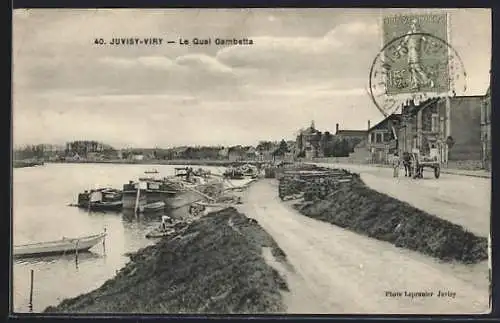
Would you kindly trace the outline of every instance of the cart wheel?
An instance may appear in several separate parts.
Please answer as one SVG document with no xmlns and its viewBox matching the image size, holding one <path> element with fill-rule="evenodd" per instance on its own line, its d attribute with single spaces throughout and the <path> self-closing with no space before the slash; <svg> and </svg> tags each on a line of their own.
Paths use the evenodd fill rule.
<svg viewBox="0 0 500 323">
<path fill-rule="evenodd" d="M 440 167 L 436 167 L 434 170 L 434 174 L 436 179 L 438 179 L 440 176 Z"/>
</svg>

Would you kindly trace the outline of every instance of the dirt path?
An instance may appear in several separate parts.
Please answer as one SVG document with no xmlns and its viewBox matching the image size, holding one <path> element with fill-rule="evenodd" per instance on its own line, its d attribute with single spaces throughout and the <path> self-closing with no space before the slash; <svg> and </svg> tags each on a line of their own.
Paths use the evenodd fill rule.
<svg viewBox="0 0 500 323">
<path fill-rule="evenodd" d="M 287 279 L 291 291 L 285 295 L 289 313 L 395 313 L 450 314 L 483 313 L 488 310 L 488 267 L 486 261 L 475 266 L 456 265 L 439 263 L 434 259 L 407 250 L 399 249 L 390 244 L 359 235 L 335 226 L 303 216 L 277 198 L 277 182 L 273 180 L 261 180 L 250 187 L 244 196 L 244 204 L 239 207 L 241 212 L 254 219 L 272 236 L 286 254 L 292 269 L 288 269 L 278 263 L 274 263 Z M 427 292 L 435 293 L 430 297 L 405 297 L 405 292 Z M 455 297 L 437 297 L 438 291 L 455 293 Z M 387 297 L 385 292 L 402 292 L 402 297 Z"/>
</svg>

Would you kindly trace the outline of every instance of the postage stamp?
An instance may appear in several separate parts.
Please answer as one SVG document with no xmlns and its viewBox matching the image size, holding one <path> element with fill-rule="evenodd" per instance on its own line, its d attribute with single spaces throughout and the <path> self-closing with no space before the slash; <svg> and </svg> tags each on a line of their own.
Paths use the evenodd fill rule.
<svg viewBox="0 0 500 323">
<path fill-rule="evenodd" d="M 385 58 L 391 62 L 392 68 L 388 71 L 386 85 L 388 94 L 420 92 L 441 92 L 449 90 L 448 70 L 447 31 L 447 14 L 427 14 L 425 15 L 402 15 L 383 18 L 383 37 L 384 45 L 388 45 L 385 49 L 383 54 Z"/>
<path fill-rule="evenodd" d="M 376 56 L 371 67 L 369 84 L 370 92 L 373 102 L 382 113 L 387 116 L 393 113 L 403 104 L 411 100 L 418 103 L 432 97 L 454 95 L 458 92 L 465 92 L 467 88 L 467 74 L 462 60 L 458 52 L 447 42 L 448 36 L 447 30 L 446 15 L 421 15 L 384 17 L 383 22 L 383 47 Z"/>
</svg>

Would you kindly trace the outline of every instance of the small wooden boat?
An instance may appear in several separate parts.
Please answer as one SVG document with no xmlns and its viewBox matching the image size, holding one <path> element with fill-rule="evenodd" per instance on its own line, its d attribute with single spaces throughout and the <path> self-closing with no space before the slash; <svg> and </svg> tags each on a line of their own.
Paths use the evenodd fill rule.
<svg viewBox="0 0 500 323">
<path fill-rule="evenodd" d="M 204 202 L 200 201 L 198 202 L 192 203 L 190 207 L 188 213 L 194 216 L 205 215 L 209 214 L 207 213 L 217 212 L 230 207 L 234 207 L 234 204 L 228 203 L 224 203 Z"/>
<path fill-rule="evenodd" d="M 106 235 L 106 233 L 101 233 L 99 234 L 74 238 L 68 238 L 64 237 L 60 240 L 26 244 L 14 246 L 13 251 L 14 258 L 43 256 L 76 252 L 76 251 L 81 252 L 87 251 L 99 243 L 102 242 Z"/>
<path fill-rule="evenodd" d="M 150 169 L 152 170 L 147 170 L 143 173 L 148 174 L 159 174 L 158 170 L 156 169 Z"/>
<path fill-rule="evenodd" d="M 168 230 L 155 229 L 146 234 L 145 237 L 149 239 L 154 238 L 160 238 L 169 236 L 175 233 L 175 230 L 171 228 L 167 229 Z"/>
<path fill-rule="evenodd" d="M 165 209 L 166 203 L 162 201 L 157 201 L 159 202 L 150 203 L 139 207 L 139 211 L 144 212 L 153 212 L 163 210 Z"/>
</svg>

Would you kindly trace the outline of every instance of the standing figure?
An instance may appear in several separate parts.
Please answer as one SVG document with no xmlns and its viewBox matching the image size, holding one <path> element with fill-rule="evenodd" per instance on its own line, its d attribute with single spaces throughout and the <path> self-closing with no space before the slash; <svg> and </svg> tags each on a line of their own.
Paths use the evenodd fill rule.
<svg viewBox="0 0 500 323">
<path fill-rule="evenodd" d="M 405 171 L 405 177 L 410 176 L 411 176 L 411 157 L 409 153 L 408 152 L 404 152 L 402 158 L 403 156 L 402 160 Z"/>
<path fill-rule="evenodd" d="M 399 175 L 400 159 L 398 153 L 395 153 L 393 160 L 393 177 L 399 177 Z"/>
<path fill-rule="evenodd" d="M 403 48 L 407 49 L 406 52 L 410 75 L 410 87 L 414 90 L 419 90 L 423 86 L 428 86 L 433 89 L 434 85 L 434 82 L 425 71 L 421 64 L 422 43 L 427 40 L 425 36 L 420 34 L 421 32 L 417 19 L 413 19 L 410 26 L 410 29 L 396 50 L 397 53 L 401 53 Z"/>
<path fill-rule="evenodd" d="M 172 224 L 172 219 L 169 217 L 164 215 L 161 219 L 161 223 L 160 227 L 161 231 L 166 231 L 168 225 L 171 224 Z"/>
</svg>

